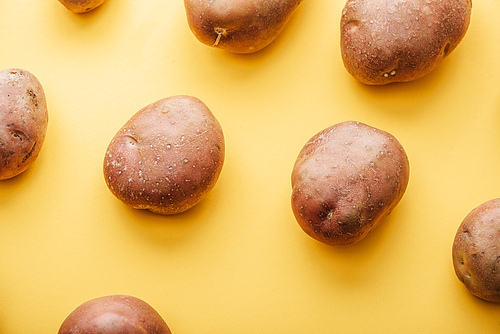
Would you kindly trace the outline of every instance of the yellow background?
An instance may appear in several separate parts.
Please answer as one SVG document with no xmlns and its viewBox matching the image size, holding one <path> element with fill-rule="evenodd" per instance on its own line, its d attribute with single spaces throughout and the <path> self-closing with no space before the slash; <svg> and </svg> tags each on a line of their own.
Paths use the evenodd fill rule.
<svg viewBox="0 0 500 334">
<path fill-rule="evenodd" d="M 182 0 L 111 0 L 87 15 L 72 14 L 56 0 L 5 0 L 0 3 L 0 63 L 2 68 L 18 67 L 31 71 L 43 84 L 49 107 L 49 127 L 41 155 L 31 168 L 20 176 L 0 183 L 0 334 L 55 333 L 68 314 L 84 301 L 107 294 L 129 294 L 145 300 L 161 314 L 174 333 L 498 333 L 500 329 L 500 306 L 474 298 L 456 278 L 451 261 L 451 247 L 456 230 L 467 213 L 485 201 L 500 196 L 500 62 L 500 4 L 495 0 L 474 0 L 470 27 L 462 43 L 433 73 L 416 82 L 378 87 L 363 86 L 350 76 L 341 63 L 339 22 L 344 0 L 304 0 L 279 38 L 264 51 L 251 55 L 235 55 L 200 44 L 188 29 Z M 410 182 L 403 200 L 384 223 L 359 244 L 337 248 L 323 245 L 304 234 L 296 222 L 290 208 L 290 174 L 297 154 L 308 139 L 322 129 L 346 119 L 360 121 L 392 133 L 404 146 L 411 164 Z M 103 153 L 114 134 L 139 109 L 157 100 L 176 94 L 194 95 L 206 103 L 222 125 L 226 141 L 226 160 L 217 185 L 201 204 L 183 214 L 167 217 L 130 209 L 117 200 L 106 187 L 102 173 Z"/>
</svg>

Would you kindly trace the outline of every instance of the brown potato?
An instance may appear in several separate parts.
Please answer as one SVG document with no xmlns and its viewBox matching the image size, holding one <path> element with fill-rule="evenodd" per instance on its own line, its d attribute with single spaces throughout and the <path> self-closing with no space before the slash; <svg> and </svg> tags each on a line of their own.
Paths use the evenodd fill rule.
<svg viewBox="0 0 500 334">
<path fill-rule="evenodd" d="M 37 158 L 42 147 L 46 134 L 48 122 L 48 113 L 45 95 L 42 86 L 36 77 L 26 70 L 13 68 L 0 71 L 0 180 L 9 179 L 25 171 Z"/>
<path fill-rule="evenodd" d="M 67 9 L 75 13 L 83 13 L 88 12 L 96 8 L 102 4 L 106 0 L 59 0 L 59 2 L 63 4 Z"/>
<path fill-rule="evenodd" d="M 457 277 L 466 287 L 472 294 L 482 299 L 493 302 L 500 302 L 500 199 L 493 199 L 482 204 L 470 212 L 465 218 L 457 230 L 452 248 L 452 257 L 454 269 Z"/>
<path fill-rule="evenodd" d="M 216 1 L 208 0 L 184 0 L 188 23 L 191 30 L 198 40 L 207 45 L 219 48 L 235 53 L 241 53 L 245 54 L 259 51 L 271 43 L 281 32 L 302 0 L 220 0 Z"/>
<path fill-rule="evenodd" d="M 341 51 L 344 64 L 349 73 L 363 83 L 371 85 L 380 85 L 396 82 L 405 82 L 421 78 L 437 67 L 446 56 L 455 49 L 465 35 L 469 25 L 472 5 L 471 0 L 392 0 L 384 1 L 348 0 L 343 10 L 341 20 Z"/>
<path fill-rule="evenodd" d="M 59 329 L 58 334 L 71 334 L 75 333 L 84 334 L 136 334 L 140 333 L 147 334 L 171 334 L 171 331 L 161 316 L 148 304 L 142 300 L 135 297 L 124 295 L 112 295 L 97 298 L 87 301 L 76 308 L 64 321 Z"/>
<path fill-rule="evenodd" d="M 197 98 L 189 96 L 173 96 L 153 103 L 139 111 L 122 127 L 109 144 L 104 161 L 104 174 L 107 185 L 113 194 L 124 203 L 136 209 L 148 209 L 153 212 L 166 215 L 179 213 L 187 210 L 200 202 L 216 183 L 223 165 L 225 150 L 223 133 L 220 124 L 205 104 Z"/>
<path fill-rule="evenodd" d="M 309 140 L 300 152 L 293 168 L 292 177 L 292 208 L 296 219 L 302 229 L 310 236 L 328 245 L 343 245 L 352 244 L 361 240 L 381 222 L 397 205 L 405 192 L 409 178 L 409 161 L 401 144 L 390 134 L 362 123 L 350 121 L 332 126 L 318 133 Z"/>
</svg>

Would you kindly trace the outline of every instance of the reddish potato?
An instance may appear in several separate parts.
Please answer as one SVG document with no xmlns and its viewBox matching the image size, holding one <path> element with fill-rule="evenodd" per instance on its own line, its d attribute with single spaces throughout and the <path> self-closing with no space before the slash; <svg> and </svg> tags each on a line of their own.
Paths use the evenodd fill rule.
<svg viewBox="0 0 500 334">
<path fill-rule="evenodd" d="M 405 192 L 409 178 L 409 164 L 407 156 L 401 144 L 389 133 L 358 122 L 344 122 L 325 129 L 311 138 L 301 151 L 294 165 L 292 175 L 292 206 L 293 212 L 301 228 L 310 236 L 328 245 L 346 245 L 360 241 L 382 221 L 397 205 Z"/>
<path fill-rule="evenodd" d="M 179 213 L 187 210 L 200 202 L 215 185 L 221 171 L 224 159 L 224 139 L 221 127 L 216 118 L 204 103 L 198 99 L 190 96 L 174 96 L 156 102 L 144 108 L 137 113 L 122 127 L 109 144 L 104 161 L 104 174 L 107 185 L 113 194 L 124 203 L 136 209 L 148 209 L 153 212 L 166 215 Z"/>
<path fill-rule="evenodd" d="M 57 334 L 164 334 L 171 334 L 171 331 L 161 316 L 147 303 L 135 297 L 123 295 L 114 295 L 101 297 L 87 301 L 75 309 L 64 321 Z"/>
<path fill-rule="evenodd" d="M 465 218 L 458 229 L 455 237 L 452 249 L 452 257 L 454 269 L 458 278 L 472 294 L 482 299 L 493 302 L 500 302 L 500 199 L 494 199 L 482 204 L 470 212 Z"/>
<path fill-rule="evenodd" d="M 188 23 L 191 30 L 198 40 L 207 45 L 219 48 L 235 53 L 251 53 L 259 51 L 271 43 L 281 32 L 302 0 L 219 0 L 215 1 L 209 0 L 184 0 Z"/>
<path fill-rule="evenodd" d="M 102 4 L 106 0 L 59 0 L 59 2 L 63 4 L 67 9 L 75 13 L 83 13 L 88 12 L 96 8 Z"/>
<path fill-rule="evenodd" d="M 382 1 L 348 0 L 342 12 L 341 25 L 341 49 L 343 62 L 348 72 L 363 83 L 371 85 L 381 85 L 393 82 L 404 82 L 418 79 L 427 74 L 438 66 L 444 58 L 454 50 L 464 37 L 469 25 L 472 5 L 471 0 L 392 0 Z"/>
<path fill-rule="evenodd" d="M 39 154 L 46 136 L 48 121 L 48 113 L 45 95 L 42 86 L 36 77 L 28 71 L 20 69 L 7 69 L 0 72 L 0 180 L 8 179 L 18 175 L 30 167 Z"/>
</svg>

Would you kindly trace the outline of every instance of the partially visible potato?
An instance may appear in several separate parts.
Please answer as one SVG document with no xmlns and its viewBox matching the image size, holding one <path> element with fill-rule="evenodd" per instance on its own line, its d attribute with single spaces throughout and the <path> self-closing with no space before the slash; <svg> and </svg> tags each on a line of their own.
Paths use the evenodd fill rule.
<svg viewBox="0 0 500 334">
<path fill-rule="evenodd" d="M 296 219 L 302 229 L 310 236 L 328 245 L 343 245 L 352 244 L 361 240 L 371 231 L 376 228 L 400 201 L 406 189 L 409 178 L 409 161 L 401 144 L 391 134 L 362 123 L 349 121 L 332 126 L 318 133 L 309 140 L 300 152 L 293 168 L 292 177 L 292 208 Z"/>
<path fill-rule="evenodd" d="M 442 60 L 456 48 L 466 33 L 470 20 L 472 4 L 471 0 L 394 0 L 380 1 L 358 0 L 348 0 L 343 10 L 341 20 L 341 49 L 343 62 L 348 72 L 363 83 L 371 85 L 381 85 L 393 82 L 404 82 L 414 80 L 422 77 L 437 67 Z"/>
<path fill-rule="evenodd" d="M 452 249 L 452 257 L 454 269 L 458 278 L 472 294 L 482 299 L 493 302 L 500 302 L 500 199 L 493 199 L 482 204 L 471 211 L 465 218 L 458 229 L 455 237 Z"/>
<path fill-rule="evenodd" d="M 83 13 L 88 12 L 96 8 L 102 4 L 106 0 L 59 0 L 59 2 L 63 4 L 67 9 L 75 13 Z"/>
<path fill-rule="evenodd" d="M 204 44 L 235 53 L 247 54 L 259 51 L 270 44 L 281 32 L 302 0 L 184 0 L 188 24 L 195 37 Z"/>
<path fill-rule="evenodd" d="M 124 295 L 111 295 L 93 299 L 86 302 L 77 307 L 64 321 L 57 334 L 165 334 L 171 334 L 171 331 L 161 316 L 148 304 L 142 300 L 135 297 Z"/>
<path fill-rule="evenodd" d="M 26 70 L 12 68 L 0 71 L 0 180 L 9 179 L 23 172 L 35 161 L 39 154 L 46 135 L 48 120 L 48 113 L 45 95 L 41 84 L 35 76 Z"/>
<path fill-rule="evenodd" d="M 136 209 L 148 209 L 153 212 L 166 215 L 179 213 L 187 210 L 200 202 L 215 185 L 223 165 L 225 150 L 222 129 L 216 118 L 204 103 L 195 97 L 187 96 L 173 96 L 153 103 L 139 111 L 122 127 L 109 144 L 104 161 L 104 174 L 106 183 L 113 194 L 124 203 Z"/>
</svg>

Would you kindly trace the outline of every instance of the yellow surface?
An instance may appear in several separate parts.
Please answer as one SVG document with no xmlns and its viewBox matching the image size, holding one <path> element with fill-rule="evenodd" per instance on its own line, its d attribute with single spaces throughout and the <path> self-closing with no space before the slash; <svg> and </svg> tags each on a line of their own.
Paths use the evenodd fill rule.
<svg viewBox="0 0 500 334">
<path fill-rule="evenodd" d="M 469 32 L 455 51 L 434 72 L 417 82 L 370 88 L 355 81 L 345 70 L 340 57 L 339 24 L 344 0 L 304 0 L 279 38 L 261 53 L 243 56 L 230 54 L 200 44 L 188 29 L 182 0 L 108 0 L 102 7 L 86 15 L 72 14 L 56 0 L 12 0 L 0 2 L 0 66 L 25 68 L 37 76 L 45 89 L 49 110 L 49 126 L 46 140 L 36 164 L 21 176 L 0 183 L 0 334 L 55 333 L 68 314 L 87 299 L 110 294 L 129 294 L 145 300 L 161 314 L 175 334 L 186 333 L 499 333 L 500 306 L 471 296 L 454 275 L 451 259 L 451 247 L 456 230 L 467 213 L 482 202 L 500 196 L 500 62 L 500 4 L 495 0 L 474 1 Z M 361 121 L 392 133 L 404 146 L 411 162 L 411 176 L 406 195 L 388 219 L 362 242 L 351 246 L 334 248 L 321 244 L 304 234 L 295 221 L 290 206 L 292 166 L 300 149 L 313 134 L 345 119 Z M 187 213 L 168 217 L 130 209 L 117 200 L 105 186 L 101 164 L 109 141 L 130 116 L 149 103 L 176 94 L 194 95 L 204 101 L 222 124 L 226 140 L 226 160 L 218 184 L 204 201 Z"/>
</svg>

